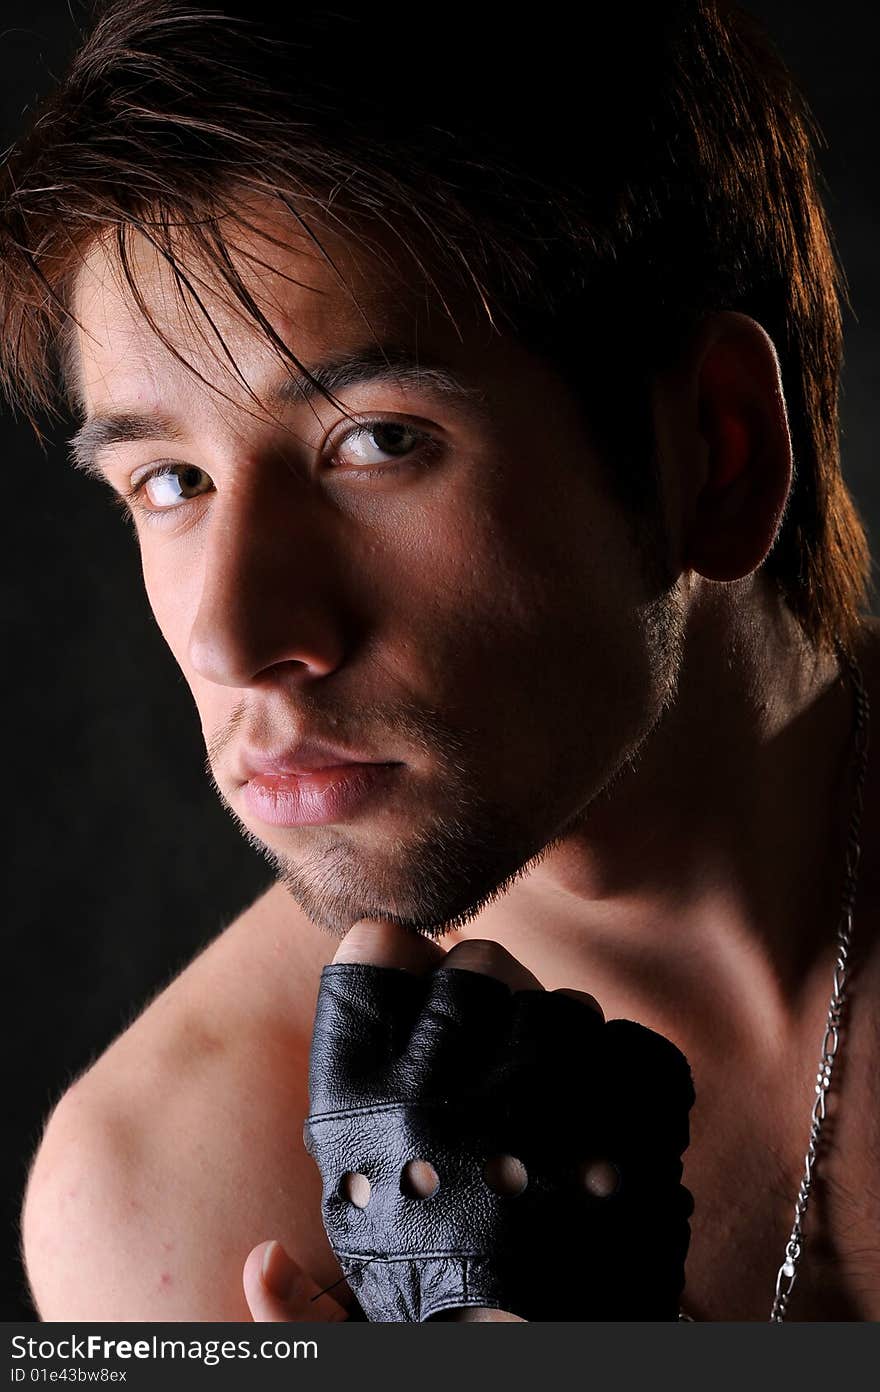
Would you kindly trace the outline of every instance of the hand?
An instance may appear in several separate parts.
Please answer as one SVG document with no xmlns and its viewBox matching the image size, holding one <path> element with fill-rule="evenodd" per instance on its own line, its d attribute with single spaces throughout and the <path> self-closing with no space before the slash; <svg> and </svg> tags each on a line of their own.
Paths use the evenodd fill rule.
<svg viewBox="0 0 880 1392">
<path fill-rule="evenodd" d="M 525 1319 L 677 1319 L 693 1201 L 680 1182 L 693 1088 L 686 1060 L 669 1040 L 629 1020 L 605 1021 L 596 1001 L 582 992 L 543 990 L 540 982 L 499 944 L 473 939 L 445 952 L 436 944 L 380 920 L 357 923 L 322 974 L 310 1060 L 311 1111 L 303 1137 L 325 1180 L 321 1217 L 350 1287 L 370 1320 L 449 1318 L 451 1310 L 482 1306 Z"/>
<path fill-rule="evenodd" d="M 348 1311 L 327 1292 L 322 1292 L 317 1284 L 290 1256 L 277 1239 L 257 1244 L 248 1256 L 243 1271 L 243 1287 L 253 1322 L 341 1322 L 350 1319 Z M 482 1308 L 466 1308 L 447 1312 L 450 1320 L 475 1321 L 519 1321 L 519 1317 L 498 1310 Z"/>
<path fill-rule="evenodd" d="M 330 1292 L 322 1293 L 317 1283 L 296 1264 L 277 1240 L 260 1242 L 248 1255 L 243 1271 L 243 1286 L 246 1299 L 254 1322 L 340 1322 L 349 1319 L 348 1313 Z"/>
</svg>

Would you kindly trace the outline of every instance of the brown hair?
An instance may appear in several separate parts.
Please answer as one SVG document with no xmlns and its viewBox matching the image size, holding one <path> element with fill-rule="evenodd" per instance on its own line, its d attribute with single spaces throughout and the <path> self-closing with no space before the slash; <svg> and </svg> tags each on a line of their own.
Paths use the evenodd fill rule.
<svg viewBox="0 0 880 1392">
<path fill-rule="evenodd" d="M 382 6 L 368 15 L 343 6 L 296 8 L 282 24 L 259 1 L 222 11 L 176 0 L 105 0 L 67 75 L 4 168 L 0 196 L 0 381 L 41 437 L 39 417 L 57 411 L 69 359 L 72 287 L 84 252 L 98 235 L 111 235 L 131 290 L 146 315 L 128 255 L 133 233 L 149 237 L 171 266 L 181 293 L 212 332 L 181 237 L 271 338 L 272 329 L 249 295 L 220 232 L 221 219 L 248 226 L 241 194 L 270 195 L 307 227 L 303 204 L 330 218 L 373 216 L 399 237 L 429 281 L 449 276 L 482 306 L 492 324 L 548 358 L 577 395 L 608 463 L 610 484 L 635 518 L 656 519 L 659 509 L 649 410 L 649 384 L 705 314 L 736 309 L 760 321 L 777 348 L 792 434 L 796 473 L 778 535 L 764 565 L 812 643 L 852 642 L 871 584 L 866 534 L 840 472 L 838 428 L 842 277 L 817 189 L 813 119 L 789 72 L 755 19 L 723 0 L 667 0 L 642 8 L 597 6 L 579 43 L 552 27 L 552 5 L 523 33 L 456 1 L 435 16 L 435 33 L 411 34 L 413 7 Z M 289 346 L 273 338 L 275 350 L 308 377 Z"/>
</svg>

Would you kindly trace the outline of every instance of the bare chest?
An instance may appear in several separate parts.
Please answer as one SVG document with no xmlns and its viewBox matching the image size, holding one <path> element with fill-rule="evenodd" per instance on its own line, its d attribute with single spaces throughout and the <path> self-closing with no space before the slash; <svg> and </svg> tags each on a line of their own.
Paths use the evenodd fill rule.
<svg viewBox="0 0 880 1392">
<path fill-rule="evenodd" d="M 789 1076 L 775 1097 L 744 1078 L 726 1091 L 718 1086 L 714 1096 L 704 1089 L 692 1113 L 692 1142 L 685 1156 L 684 1180 L 695 1201 L 682 1307 L 694 1320 L 768 1321 L 773 1304 L 778 1273 L 794 1221 L 796 1199 L 804 1176 L 820 1040 L 814 1058 L 804 1059 L 800 1077 Z M 789 1321 L 880 1320 L 880 1118 L 877 1107 L 878 1009 L 864 1000 L 835 1071 L 802 1225 L 801 1254 L 786 1316 Z"/>
</svg>

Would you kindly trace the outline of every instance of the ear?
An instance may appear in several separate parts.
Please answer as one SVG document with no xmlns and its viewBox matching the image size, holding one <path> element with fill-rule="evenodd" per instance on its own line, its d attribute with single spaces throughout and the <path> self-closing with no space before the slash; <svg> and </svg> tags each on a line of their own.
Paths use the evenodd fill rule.
<svg viewBox="0 0 880 1392">
<path fill-rule="evenodd" d="M 762 564 L 776 537 L 791 486 L 793 467 L 791 442 L 777 353 L 770 337 L 756 321 L 739 312 L 723 311 L 704 319 L 674 367 L 656 378 L 653 399 L 657 446 L 668 509 L 668 533 L 675 548 L 675 571 L 692 570 L 712 581 L 734 581 L 750 574 Z"/>
</svg>

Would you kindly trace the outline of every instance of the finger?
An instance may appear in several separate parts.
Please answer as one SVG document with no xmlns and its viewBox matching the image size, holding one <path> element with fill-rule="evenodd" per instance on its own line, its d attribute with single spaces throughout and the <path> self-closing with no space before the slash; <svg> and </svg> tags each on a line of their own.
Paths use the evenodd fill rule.
<svg viewBox="0 0 880 1392">
<path fill-rule="evenodd" d="M 254 1322 L 340 1322 L 348 1319 L 348 1312 L 329 1292 L 321 1294 L 318 1284 L 291 1259 L 281 1244 L 275 1239 L 258 1244 L 249 1254 L 243 1270 L 243 1286 L 246 1299 Z"/>
<path fill-rule="evenodd" d="M 447 955 L 438 945 L 386 919 L 359 919 L 345 936 L 334 957 L 322 970 L 312 1041 L 311 1060 L 320 1059 L 320 1068 L 310 1068 L 310 1091 L 313 1111 L 333 1103 L 319 1084 L 319 1079 L 342 1079 L 364 1074 L 386 1065 L 403 1050 L 423 1001 L 426 976 Z"/>
<path fill-rule="evenodd" d="M 511 1046 L 526 1048 L 531 1042 L 547 1060 L 584 1060 L 582 1055 L 585 1044 L 595 1048 L 604 1036 L 604 1014 L 593 996 L 567 988 L 561 988 L 551 991 L 520 991 L 513 995 Z"/>
<path fill-rule="evenodd" d="M 535 1090 L 536 1096 L 544 1097 L 548 1108 L 555 1106 L 567 1095 L 570 1103 L 572 1086 L 582 1086 L 600 1064 L 605 1027 L 604 1015 L 586 994 L 564 988 L 552 991 L 521 991 L 513 993 L 509 1045 L 514 1056 L 520 1061 L 519 1086 L 521 1090 L 528 1086 Z"/>
<path fill-rule="evenodd" d="M 527 990 L 543 990 L 541 982 L 502 945 L 492 940 L 470 939 L 458 943 L 445 953 L 438 969 L 453 968 L 485 974 L 505 983 L 512 991 Z"/>
<path fill-rule="evenodd" d="M 544 993 L 540 982 L 504 946 L 492 940 L 472 939 L 458 943 L 446 953 L 443 962 L 430 976 L 425 999 L 406 1048 L 410 1057 L 430 1063 L 432 1080 L 441 1088 L 464 1069 L 476 1085 L 495 1064 L 499 1047 L 506 1051 L 513 994 L 520 991 Z"/>
<path fill-rule="evenodd" d="M 385 919 L 376 918 L 358 920 L 343 939 L 333 959 L 333 963 L 358 963 L 401 968 L 419 974 L 424 974 L 442 962 L 446 954 L 440 946 L 421 935 Z"/>
<path fill-rule="evenodd" d="M 309 1075 L 310 1106 L 312 1114 L 336 1109 L 353 1101 L 352 1087 L 375 1083 L 376 1074 L 386 1068 L 405 1043 L 423 1002 L 426 976 L 405 969 L 351 961 L 334 961 L 322 967 L 311 1040 Z"/>
<path fill-rule="evenodd" d="M 596 998 L 589 993 L 569 988 L 556 988 L 550 994 L 555 996 L 560 995 L 565 995 L 580 1001 L 590 1008 L 594 1009 L 599 1014 L 603 1021 L 605 1020 L 604 1012 L 600 1004 Z"/>
<path fill-rule="evenodd" d="M 432 1085 L 441 1091 L 457 1079 L 460 1089 L 463 1080 L 467 1080 L 466 1089 L 481 1088 L 481 1081 L 500 1053 L 506 1057 L 513 994 L 505 981 L 485 971 L 451 968 L 445 966 L 430 975 L 423 1003 L 406 1044 L 406 1055 L 422 1069 L 429 1068 Z"/>
<path fill-rule="evenodd" d="M 602 1069 L 607 1112 L 619 1116 L 619 1125 L 630 1130 L 638 1119 L 640 1133 L 667 1147 L 668 1154 L 670 1127 L 680 1127 L 675 1144 L 687 1145 L 688 1111 L 695 1101 L 693 1078 L 688 1060 L 670 1039 L 634 1021 L 614 1018 L 605 1025 L 606 1055 Z"/>
</svg>

